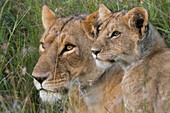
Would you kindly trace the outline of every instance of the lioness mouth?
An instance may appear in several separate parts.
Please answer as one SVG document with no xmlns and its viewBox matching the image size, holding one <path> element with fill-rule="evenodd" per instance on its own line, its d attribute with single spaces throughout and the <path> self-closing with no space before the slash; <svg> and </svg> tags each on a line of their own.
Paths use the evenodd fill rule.
<svg viewBox="0 0 170 113">
<path fill-rule="evenodd" d="M 47 89 L 42 88 L 38 91 L 44 90 L 42 91 L 53 93 L 60 93 L 67 94 L 68 93 L 68 89 L 64 87 L 63 87 L 61 88 L 60 88 L 54 91 L 47 90 Z"/>
</svg>

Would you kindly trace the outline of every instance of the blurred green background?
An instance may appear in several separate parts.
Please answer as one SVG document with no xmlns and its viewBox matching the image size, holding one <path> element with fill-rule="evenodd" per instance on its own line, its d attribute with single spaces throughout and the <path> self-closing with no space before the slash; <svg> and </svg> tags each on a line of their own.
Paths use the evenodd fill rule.
<svg viewBox="0 0 170 113">
<path fill-rule="evenodd" d="M 30 76 L 32 72 L 33 68 L 37 61 L 39 56 L 38 51 L 39 41 L 44 31 L 41 20 L 41 10 L 43 5 L 46 5 L 54 11 L 58 9 L 57 15 L 61 16 L 65 16 L 76 13 L 80 13 L 87 12 L 91 13 L 98 9 L 101 3 L 106 5 L 110 9 L 117 11 L 123 9 L 130 9 L 136 6 L 140 6 L 145 7 L 148 11 L 150 20 L 153 25 L 157 28 L 160 33 L 165 39 L 168 45 L 170 46 L 170 0 L 107 0 L 1 0 L 0 3 L 0 66 L 0 113 L 7 112 L 14 113 L 18 112 L 29 113 L 35 113 L 39 112 L 44 113 L 58 113 L 64 110 L 66 113 L 67 103 L 67 97 L 65 103 L 59 103 L 55 105 L 42 104 L 41 100 L 39 99 L 38 92 L 34 86 L 32 78 Z"/>
</svg>

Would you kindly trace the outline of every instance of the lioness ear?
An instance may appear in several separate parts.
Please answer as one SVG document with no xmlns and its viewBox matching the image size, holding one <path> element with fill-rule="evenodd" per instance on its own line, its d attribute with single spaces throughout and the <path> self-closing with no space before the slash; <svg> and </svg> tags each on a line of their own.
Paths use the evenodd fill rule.
<svg viewBox="0 0 170 113">
<path fill-rule="evenodd" d="M 45 29 L 48 30 L 52 25 L 55 21 L 56 20 L 56 16 L 54 12 L 51 10 L 45 5 L 44 4 L 42 11 L 42 22 Z"/>
<path fill-rule="evenodd" d="M 84 20 L 83 19 L 82 24 L 86 34 L 87 34 L 88 37 L 94 39 L 94 37 L 97 37 L 99 30 L 98 32 L 99 23 L 98 19 L 99 15 L 98 16 L 98 11 L 95 12 L 90 15 Z"/>
<path fill-rule="evenodd" d="M 107 9 L 105 5 L 101 4 L 99 10 L 99 18 L 102 22 L 109 18 L 112 13 L 111 12 L 109 9 Z"/>
<path fill-rule="evenodd" d="M 132 29 L 137 30 L 141 36 L 143 36 L 146 28 L 145 26 L 147 26 L 148 22 L 148 14 L 146 10 L 147 9 L 145 9 L 141 7 L 137 7 L 135 8 L 134 8 L 131 10 L 124 16 L 124 20 L 127 25 Z"/>
</svg>

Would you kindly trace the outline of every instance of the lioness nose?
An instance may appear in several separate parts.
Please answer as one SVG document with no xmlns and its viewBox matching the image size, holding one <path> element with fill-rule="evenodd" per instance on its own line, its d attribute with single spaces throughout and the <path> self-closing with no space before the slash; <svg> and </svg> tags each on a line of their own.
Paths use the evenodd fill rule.
<svg viewBox="0 0 170 113">
<path fill-rule="evenodd" d="M 96 50 L 92 49 L 92 51 L 91 49 L 92 53 L 96 55 L 97 57 L 97 54 L 102 50 Z"/>
<path fill-rule="evenodd" d="M 32 77 L 35 79 L 41 84 L 42 84 L 44 80 L 45 80 L 49 77 Z"/>
<path fill-rule="evenodd" d="M 34 70 L 32 73 L 32 77 L 36 80 L 41 84 L 44 82 L 42 81 L 45 81 L 50 75 L 50 73 L 48 71 L 46 74 L 42 73 L 38 73 L 38 72 Z"/>
</svg>

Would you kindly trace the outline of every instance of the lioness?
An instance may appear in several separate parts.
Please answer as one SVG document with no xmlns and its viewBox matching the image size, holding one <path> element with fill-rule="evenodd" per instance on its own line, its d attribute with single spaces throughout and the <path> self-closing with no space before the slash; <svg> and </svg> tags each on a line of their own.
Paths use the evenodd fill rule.
<svg viewBox="0 0 170 113">
<path fill-rule="evenodd" d="M 75 15 L 62 18 L 56 18 L 55 14 L 48 8 L 44 5 L 42 12 L 42 20 L 45 30 L 45 32 L 40 41 L 40 46 L 39 50 L 41 55 L 34 69 L 32 74 L 34 78 L 34 82 L 37 89 L 39 90 L 42 101 L 47 102 L 55 102 L 63 98 L 59 91 L 61 89 L 70 88 L 75 80 L 78 86 L 78 94 L 70 93 L 70 99 L 71 106 L 73 100 L 73 104 L 78 103 L 78 105 L 75 105 L 75 110 L 69 112 L 86 113 L 107 113 L 105 112 L 121 113 L 123 112 L 122 105 L 122 100 L 120 83 L 123 76 L 123 72 L 118 64 L 115 63 L 110 69 L 105 69 L 108 67 L 100 67 L 96 66 L 95 60 L 93 58 L 91 52 L 91 48 L 94 41 L 98 33 L 97 27 L 98 11 L 97 11 L 90 15 L 86 18 L 87 15 Z M 72 94 L 74 97 L 74 99 L 71 98 Z M 81 100 L 79 102 L 79 96 Z M 103 71 L 108 70 L 105 72 Z"/>
<path fill-rule="evenodd" d="M 93 55 L 96 60 L 97 64 L 99 64 L 99 68 L 105 61 L 106 66 L 111 61 L 119 62 L 124 70 L 125 74 L 122 81 L 122 92 L 125 105 L 127 109 L 126 112 L 139 113 L 149 112 L 150 113 L 165 113 L 170 112 L 170 49 L 166 45 L 163 39 L 158 32 L 152 25 L 148 20 L 148 13 L 144 8 L 140 7 L 133 8 L 132 10 L 128 11 L 123 10 L 112 14 L 104 5 L 101 5 L 99 12 L 99 19 L 102 20 L 102 24 L 100 28 L 100 32 L 98 37 L 92 48 Z"/>
</svg>

